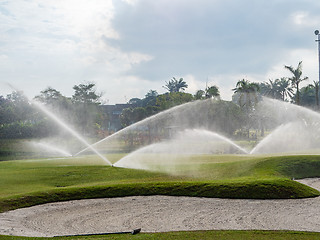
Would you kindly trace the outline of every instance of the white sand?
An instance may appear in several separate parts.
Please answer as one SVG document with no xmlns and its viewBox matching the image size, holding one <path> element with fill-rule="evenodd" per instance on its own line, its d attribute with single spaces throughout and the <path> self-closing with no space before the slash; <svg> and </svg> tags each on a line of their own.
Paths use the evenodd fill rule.
<svg viewBox="0 0 320 240">
<path fill-rule="evenodd" d="M 136 228 L 142 228 L 142 232 L 158 232 L 188 230 L 239 229 L 284 230 L 315 231 L 320 232 L 320 197 L 307 199 L 283 200 L 244 200 L 180 197 L 158 196 L 149 196 L 147 197 L 133 197 L 102 199 L 82 200 L 47 204 L 6 212 L 0 214 L 0 235 L 37 236 L 51 236 L 73 234 L 130 231 Z M 316 187 L 320 187 L 320 179 L 305 179 L 300 182 Z"/>
</svg>

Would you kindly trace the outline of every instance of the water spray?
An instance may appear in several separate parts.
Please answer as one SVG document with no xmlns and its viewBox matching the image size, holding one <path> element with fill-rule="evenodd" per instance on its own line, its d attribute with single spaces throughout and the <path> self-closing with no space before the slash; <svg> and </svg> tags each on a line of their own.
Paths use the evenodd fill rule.
<svg viewBox="0 0 320 240">
<path fill-rule="evenodd" d="M 43 105 L 36 101 L 32 101 L 32 103 L 36 106 L 43 112 L 57 123 L 70 133 L 75 137 L 81 142 L 87 146 L 87 148 L 94 152 L 96 154 L 107 163 L 109 164 L 107 165 L 112 165 L 112 163 L 106 158 L 101 154 L 90 144 L 78 133 L 70 127 L 64 122 L 51 112 Z"/>
<path fill-rule="evenodd" d="M 86 149 L 89 149 L 99 156 L 105 162 L 109 165 L 111 166 L 112 164 L 110 161 L 101 154 L 90 144 L 77 132 L 60 119 L 54 114 L 48 110 L 45 106 L 36 101 L 32 100 L 30 100 L 24 95 L 28 100 L 29 101 L 35 105 L 39 109 L 52 119 L 58 124 L 70 133 L 75 137 L 87 147 Z M 7 83 L 9 87 L 18 92 L 20 90 L 19 89 L 9 83 Z M 74 156 L 78 155 L 76 154 L 77 155 L 72 155 Z"/>
</svg>

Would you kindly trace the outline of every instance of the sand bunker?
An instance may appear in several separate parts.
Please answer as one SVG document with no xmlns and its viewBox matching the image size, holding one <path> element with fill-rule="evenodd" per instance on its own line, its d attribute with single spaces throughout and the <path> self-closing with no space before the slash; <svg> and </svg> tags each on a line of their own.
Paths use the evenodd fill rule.
<svg viewBox="0 0 320 240">
<path fill-rule="evenodd" d="M 232 229 L 245 230 L 251 229 L 274 230 L 320 231 L 320 197 L 308 199 L 280 200 L 251 200 L 219 199 L 163 196 L 148 196 L 146 197 L 132 197 L 101 199 L 81 200 L 47 204 L 6 212 L 0 214 L 0 235 L 36 236 L 43 237 L 72 234 L 130 231 L 136 228 L 142 228 L 142 232 L 164 232 L 169 231 L 192 230 Z M 320 186 L 320 179 L 305 179 L 300 181 L 316 188 Z"/>
</svg>

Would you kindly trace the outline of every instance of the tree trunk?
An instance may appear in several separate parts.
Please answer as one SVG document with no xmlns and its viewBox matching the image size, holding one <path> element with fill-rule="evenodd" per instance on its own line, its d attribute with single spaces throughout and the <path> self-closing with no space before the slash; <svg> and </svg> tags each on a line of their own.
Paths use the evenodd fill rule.
<svg viewBox="0 0 320 240">
<path fill-rule="evenodd" d="M 300 101 L 299 90 L 299 84 L 296 84 L 297 91 L 296 96 L 296 101 L 297 105 L 300 105 Z"/>
</svg>

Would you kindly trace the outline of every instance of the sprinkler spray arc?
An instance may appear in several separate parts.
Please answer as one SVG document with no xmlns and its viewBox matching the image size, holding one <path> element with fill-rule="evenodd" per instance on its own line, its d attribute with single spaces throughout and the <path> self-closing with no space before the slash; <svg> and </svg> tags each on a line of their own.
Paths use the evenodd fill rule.
<svg viewBox="0 0 320 240">
<path fill-rule="evenodd" d="M 36 101 L 31 101 L 34 105 L 49 117 L 52 119 L 58 124 L 70 133 L 86 146 L 89 149 L 99 156 L 101 159 L 109 165 L 111 166 L 113 164 L 99 152 L 95 149 L 93 145 L 90 144 L 78 133 L 64 122 L 51 112 L 43 105 Z"/>
</svg>

